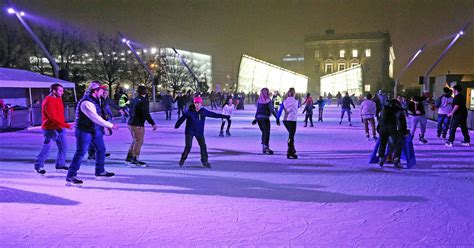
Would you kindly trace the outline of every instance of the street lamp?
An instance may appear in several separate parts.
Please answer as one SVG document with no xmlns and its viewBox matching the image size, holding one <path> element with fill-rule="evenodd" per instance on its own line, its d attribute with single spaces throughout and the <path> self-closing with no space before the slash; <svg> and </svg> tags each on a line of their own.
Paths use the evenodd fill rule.
<svg viewBox="0 0 474 248">
<path fill-rule="evenodd" d="M 59 76 L 59 68 L 55 60 L 51 55 L 44 45 L 40 40 L 35 34 L 29 26 L 23 19 L 23 16 L 25 16 L 25 12 L 21 11 L 18 11 L 11 7 L 7 9 L 7 13 L 12 15 L 15 14 L 18 19 L 23 26 L 33 39 L 38 46 L 42 51 L 43 53 L 47 58 L 52 67 L 53 71 L 53 76 L 56 78 L 60 77 Z"/>
<path fill-rule="evenodd" d="M 455 36 L 448 46 L 446 48 L 435 62 L 428 70 L 425 74 L 424 77 L 424 83 L 423 81 L 424 86 L 424 90 L 427 90 L 428 88 L 429 79 L 429 75 L 447 53 L 449 50 L 456 42 L 465 32 L 470 25 L 470 22 L 468 22 Z"/>
<path fill-rule="evenodd" d="M 394 97 L 397 97 L 398 89 L 398 83 L 400 79 L 408 68 L 415 60 L 423 51 L 427 45 L 427 43 L 425 43 L 421 48 L 417 50 L 417 51 L 411 58 L 397 78 L 395 79 L 394 92 Z"/>
</svg>

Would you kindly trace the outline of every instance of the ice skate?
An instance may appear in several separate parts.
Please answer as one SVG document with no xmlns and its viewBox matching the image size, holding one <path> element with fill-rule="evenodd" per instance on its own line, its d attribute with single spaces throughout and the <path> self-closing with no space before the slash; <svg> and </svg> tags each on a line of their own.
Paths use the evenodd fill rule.
<svg viewBox="0 0 474 248">
<path fill-rule="evenodd" d="M 131 167 L 135 167 L 135 168 L 139 167 L 143 168 L 147 167 L 147 166 L 146 162 L 138 160 L 138 158 L 136 157 L 132 157 L 131 161 L 129 165 Z"/>
<path fill-rule="evenodd" d="M 471 146 L 470 145 L 470 142 L 463 142 L 465 141 L 461 142 L 461 145 L 467 147 Z"/>
<path fill-rule="evenodd" d="M 101 173 L 96 173 L 95 175 L 95 179 L 98 180 L 111 178 L 115 176 L 115 173 L 105 171 Z"/>
<path fill-rule="evenodd" d="M 426 144 L 429 142 L 423 137 L 425 136 L 420 134 L 419 137 L 419 143 L 422 144 Z"/>
<path fill-rule="evenodd" d="M 34 170 L 36 174 L 43 176 L 45 175 L 46 171 L 43 167 L 37 169 L 35 168 Z"/>
<path fill-rule="evenodd" d="M 62 165 L 64 166 L 56 166 L 56 171 L 59 173 L 67 172 L 69 169 L 69 167 L 67 166 Z"/>
<path fill-rule="evenodd" d="M 67 177 L 66 180 L 66 186 L 69 186 L 82 187 L 83 183 L 84 182 L 76 177 Z"/>
<path fill-rule="evenodd" d="M 403 168 L 400 161 L 400 158 L 395 158 L 393 162 L 395 168 L 400 169 L 402 169 Z"/>
<path fill-rule="evenodd" d="M 207 161 L 202 161 L 202 165 L 207 168 L 211 168 L 211 164 Z"/>
<path fill-rule="evenodd" d="M 226 131 L 226 136 L 231 136 L 231 134 L 229 130 Z"/>
<path fill-rule="evenodd" d="M 224 137 L 224 135 L 223 131 L 220 131 L 219 136 L 220 137 Z"/>
</svg>

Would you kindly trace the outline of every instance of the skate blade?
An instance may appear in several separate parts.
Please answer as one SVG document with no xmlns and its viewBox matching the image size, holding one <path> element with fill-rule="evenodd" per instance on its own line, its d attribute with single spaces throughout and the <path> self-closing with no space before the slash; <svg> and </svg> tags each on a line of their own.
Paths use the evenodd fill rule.
<svg viewBox="0 0 474 248">
<path fill-rule="evenodd" d="M 63 173 L 68 172 L 68 170 L 60 169 L 56 169 L 56 172 L 59 173 Z"/>
<path fill-rule="evenodd" d="M 36 174 L 35 175 L 42 177 L 46 177 L 46 173 L 44 174 L 39 173 L 35 170 L 32 171 Z"/>
<path fill-rule="evenodd" d="M 75 184 L 71 182 L 66 182 L 65 186 L 71 187 L 75 187 L 82 188 L 83 186 L 83 184 Z"/>
<path fill-rule="evenodd" d="M 102 176 L 95 176 L 95 180 L 100 180 L 98 181 L 102 180 L 106 180 L 111 179 L 115 177 L 115 175 L 113 176 L 108 177 Z"/>
</svg>

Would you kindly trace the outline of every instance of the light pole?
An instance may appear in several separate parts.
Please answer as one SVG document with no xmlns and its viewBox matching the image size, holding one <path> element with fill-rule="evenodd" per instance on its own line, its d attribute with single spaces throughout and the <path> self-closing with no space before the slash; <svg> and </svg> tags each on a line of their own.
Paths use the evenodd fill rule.
<svg viewBox="0 0 474 248">
<path fill-rule="evenodd" d="M 185 66 L 185 67 L 189 72 L 193 78 L 194 81 L 196 85 L 196 89 L 199 90 L 198 88 L 199 82 L 198 78 L 196 76 L 193 71 L 192 71 L 184 60 L 174 47 L 172 47 L 172 49 L 178 57 L 182 65 Z"/>
<path fill-rule="evenodd" d="M 135 57 L 138 61 L 144 68 L 147 71 L 149 79 L 152 83 L 152 96 L 153 102 L 156 102 L 156 94 L 155 85 L 153 81 L 153 74 L 146 64 L 145 64 L 141 58 L 137 53 L 133 46 L 131 45 L 131 41 L 127 39 L 119 32 L 118 33 L 121 38 L 122 43 L 126 44 L 127 46 L 134 55 Z"/>
<path fill-rule="evenodd" d="M 429 78 L 430 73 L 433 71 L 433 70 L 439 63 L 449 50 L 456 42 L 465 32 L 468 27 L 469 27 L 470 23 L 469 21 L 455 36 L 451 42 L 446 48 L 435 62 L 428 70 L 426 73 L 425 73 L 423 82 L 424 90 L 428 90 Z"/>
<path fill-rule="evenodd" d="M 22 16 L 25 16 L 25 12 L 21 11 L 18 11 L 11 7 L 7 9 L 8 13 L 13 15 L 14 13 L 18 19 L 23 26 L 33 39 L 38 46 L 42 51 L 47 58 L 53 70 L 53 75 L 55 78 L 59 78 L 59 68 L 55 60 L 51 55 L 44 45 L 25 21 Z"/>
<path fill-rule="evenodd" d="M 401 73 L 398 76 L 395 80 L 394 93 L 394 97 L 396 98 L 398 94 L 398 83 L 400 79 L 408 68 L 415 60 L 423 51 L 427 45 L 427 43 L 425 43 L 421 48 L 417 50 L 417 52 L 413 55 L 405 66 Z"/>
</svg>

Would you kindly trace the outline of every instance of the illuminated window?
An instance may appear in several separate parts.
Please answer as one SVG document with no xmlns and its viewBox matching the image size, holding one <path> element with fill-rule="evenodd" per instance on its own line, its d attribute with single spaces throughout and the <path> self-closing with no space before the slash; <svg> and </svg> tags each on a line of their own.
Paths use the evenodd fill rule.
<svg viewBox="0 0 474 248">
<path fill-rule="evenodd" d="M 333 64 L 326 64 L 325 67 L 325 73 L 332 73 L 333 71 Z"/>
<path fill-rule="evenodd" d="M 352 57 L 358 57 L 358 50 L 354 49 L 353 51 L 352 49 Z"/>
<path fill-rule="evenodd" d="M 339 56 L 340 58 L 344 58 L 345 56 L 345 50 L 340 50 L 339 52 Z"/>
<path fill-rule="evenodd" d="M 351 63 L 351 67 L 354 67 L 360 64 L 356 63 Z"/>
<path fill-rule="evenodd" d="M 339 63 L 338 66 L 338 71 L 346 70 L 345 69 L 345 63 Z"/>
<path fill-rule="evenodd" d="M 367 57 L 371 57 L 371 49 L 366 49 L 365 52 L 365 56 Z"/>
<path fill-rule="evenodd" d="M 365 92 L 370 92 L 370 85 L 365 85 L 364 88 Z"/>
<path fill-rule="evenodd" d="M 320 52 L 316 50 L 314 53 L 314 57 L 315 59 L 319 59 L 320 57 Z"/>
</svg>

